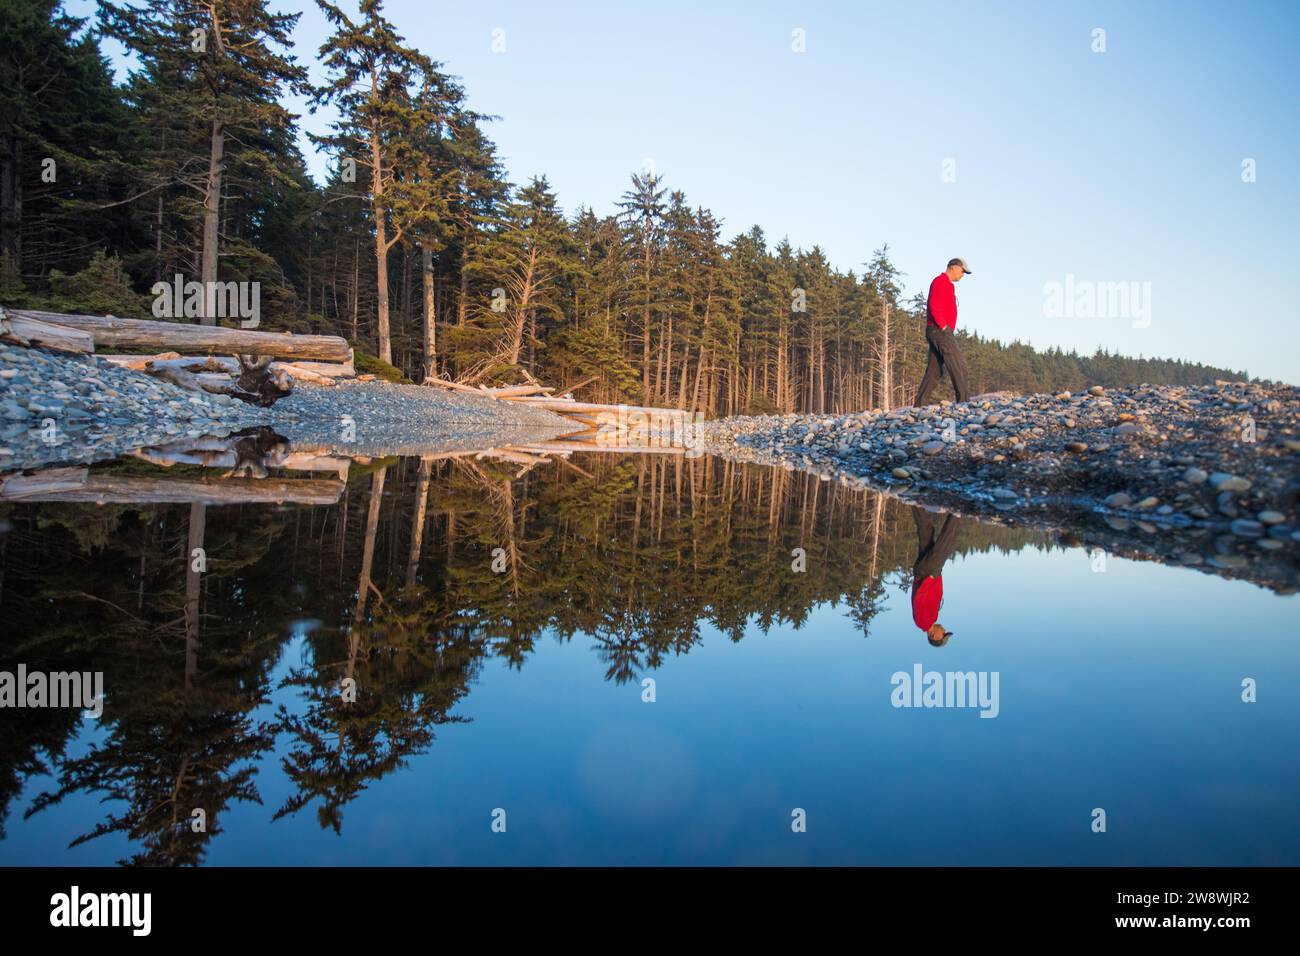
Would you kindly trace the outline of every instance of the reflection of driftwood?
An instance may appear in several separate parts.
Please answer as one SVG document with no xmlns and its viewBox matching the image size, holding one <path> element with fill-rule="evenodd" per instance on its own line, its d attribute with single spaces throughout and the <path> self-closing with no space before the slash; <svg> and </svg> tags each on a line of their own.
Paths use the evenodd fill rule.
<svg viewBox="0 0 1300 956">
<path fill-rule="evenodd" d="M 91 474 L 88 469 L 65 468 L 8 476 L 0 484 L 0 501 L 81 502 L 109 504 L 198 503 L 210 505 L 295 503 L 327 506 L 339 501 L 345 482 L 328 479 L 244 479 L 181 479 Z"/>
<path fill-rule="evenodd" d="M 243 471 L 254 476 L 265 475 L 270 468 L 294 471 L 329 472 L 337 474 L 340 479 L 346 479 L 350 465 L 349 458 L 290 451 L 288 442 L 269 428 L 262 427 L 222 438 L 212 436 L 178 440 L 167 444 L 140 449 L 132 453 L 136 457 L 166 469 L 178 464 L 225 469 L 227 476 Z"/>
<path fill-rule="evenodd" d="M 278 358 L 301 359 L 331 362 L 350 361 L 350 348 L 342 337 L 268 332 L 176 322 L 128 319 L 111 316 L 72 315 L 28 310 L 7 310 L 11 319 L 32 319 L 89 333 L 97 346 L 199 352 L 269 355 Z"/>
<path fill-rule="evenodd" d="M 28 475 L 22 474 L 11 475 L 0 479 L 0 500 L 13 500 L 77 490 L 84 487 L 89 473 L 87 468 L 67 467 L 46 469 Z"/>
<path fill-rule="evenodd" d="M 511 448 L 535 454 L 547 454 L 576 452 L 605 452 L 635 454 L 654 454 L 683 455 L 688 450 L 680 446 L 632 445 L 604 444 L 573 441 L 556 440 L 529 445 L 510 446 Z"/>
</svg>

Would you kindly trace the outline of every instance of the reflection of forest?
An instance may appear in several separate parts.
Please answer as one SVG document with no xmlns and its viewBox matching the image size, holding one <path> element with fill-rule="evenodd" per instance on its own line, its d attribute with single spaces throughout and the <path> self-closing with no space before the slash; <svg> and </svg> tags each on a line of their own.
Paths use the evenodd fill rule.
<svg viewBox="0 0 1300 956">
<path fill-rule="evenodd" d="M 281 735 L 289 748 L 282 765 L 297 791 L 275 817 L 314 805 L 321 826 L 341 828 L 343 807 L 368 785 L 427 748 L 473 681 L 484 657 L 499 656 L 520 667 L 543 634 L 594 641 L 610 679 L 626 682 L 697 643 L 705 621 L 740 641 L 747 623 L 803 622 L 818 603 L 842 601 L 865 635 L 882 602 L 887 575 L 905 585 L 915 554 L 914 526 L 897 502 L 797 473 L 700 458 L 592 455 L 526 469 L 493 461 L 392 459 L 353 466 L 342 499 L 330 506 L 246 507 L 0 504 L 0 616 L 5 621 L 0 670 L 103 670 L 107 701 L 93 745 L 80 757 L 69 754 L 83 722 L 79 710 L 11 710 L 0 724 L 0 830 L 28 775 L 51 772 L 56 782 L 35 800 L 29 815 L 82 790 L 109 799 L 107 815 L 74 842 L 125 833 L 136 851 L 126 863 L 198 864 L 232 801 L 260 801 L 255 774 Z M 271 675 L 294 631 L 304 619 L 321 622 L 306 633 L 305 665 L 283 679 L 297 698 L 270 716 Z M 1033 535 L 968 521 L 959 550 L 1022 547 Z M 206 550 L 206 572 L 190 571 L 195 547 Z M 339 693 L 347 676 L 356 681 L 355 702 Z M 792 571 L 796 548 L 806 551 L 806 572 Z M 200 807 L 207 830 L 195 833 L 191 813 Z"/>
</svg>

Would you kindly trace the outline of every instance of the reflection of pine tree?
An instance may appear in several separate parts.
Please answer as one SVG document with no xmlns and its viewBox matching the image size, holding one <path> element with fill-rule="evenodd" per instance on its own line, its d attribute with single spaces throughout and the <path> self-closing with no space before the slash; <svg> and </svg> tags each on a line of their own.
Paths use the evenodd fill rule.
<svg viewBox="0 0 1300 956">
<path fill-rule="evenodd" d="M 221 815 L 232 801 L 260 802 L 254 781 L 256 757 L 273 745 L 273 737 L 246 716 L 224 708 L 224 700 L 177 690 L 142 701 L 127 721 L 119 722 L 106 745 L 94 747 L 86 756 L 62 763 L 57 791 L 38 796 L 27 815 L 57 804 L 73 792 L 92 791 L 125 804 L 123 812 L 112 812 L 92 829 L 72 841 L 71 847 L 111 833 L 122 832 L 144 847 L 122 863 L 134 865 L 193 865 L 202 862 L 209 841 L 222 832 Z M 192 812 L 199 808 L 206 816 L 204 833 L 194 831 Z"/>
<path fill-rule="evenodd" d="M 306 707 L 301 714 L 280 706 L 277 729 L 294 739 L 282 767 L 298 789 L 274 815 L 275 819 L 295 813 L 317 800 L 319 825 L 341 832 L 343 808 L 369 785 L 404 765 L 408 758 L 425 751 L 434 739 L 432 726 L 461 720 L 447 713 L 467 691 L 480 651 L 465 639 L 448 641 L 433 636 L 427 618 L 435 610 L 419 587 L 396 591 L 391 602 L 374 583 L 377 544 L 383 522 L 382 509 L 388 466 L 385 462 L 371 475 L 361 552 L 361 571 L 349 628 L 313 637 L 314 666 L 292 671 L 284 685 L 305 688 Z M 346 677 L 356 681 L 356 701 L 344 700 L 340 679 Z M 417 491 L 427 489 L 427 481 L 418 482 Z M 370 594 L 378 595 L 372 610 Z"/>
<path fill-rule="evenodd" d="M 251 518 L 240 536 L 207 515 L 205 545 L 211 562 L 202 582 L 200 607 L 187 608 L 188 546 L 196 531 L 192 509 L 183 506 L 146 510 L 64 507 L 40 509 L 44 534 L 14 557 L 22 589 L 4 593 L 6 619 L 11 601 L 41 608 L 22 619 L 40 621 L 29 634 L 19 631 L 14 649 L 31 669 L 104 671 L 106 737 L 79 759 L 64 759 L 62 744 L 53 754 L 58 787 L 35 798 L 28 816 L 86 790 L 125 804 L 73 841 L 73 846 L 112 832 L 124 832 L 143 847 L 124 864 L 200 863 L 208 840 L 221 830 L 221 814 L 232 800 L 258 800 L 253 781 L 257 759 L 274 741 L 248 714 L 261 703 L 277 635 L 258 637 L 258 613 L 232 614 L 232 596 L 247 597 L 258 611 L 269 606 L 254 582 L 239 582 L 239 570 L 256 562 L 277 536 L 275 515 L 266 511 Z M 76 733 L 80 712 L 58 712 L 70 736 Z M 191 812 L 204 810 L 206 833 L 191 829 Z M 60 638 L 78 652 L 74 660 L 64 659 Z"/>
</svg>

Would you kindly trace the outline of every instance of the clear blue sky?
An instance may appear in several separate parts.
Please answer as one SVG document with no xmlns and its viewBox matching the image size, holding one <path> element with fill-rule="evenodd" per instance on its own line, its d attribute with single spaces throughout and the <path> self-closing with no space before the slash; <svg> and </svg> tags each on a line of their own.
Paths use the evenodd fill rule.
<svg viewBox="0 0 1300 956">
<path fill-rule="evenodd" d="M 513 181 L 547 174 L 567 212 L 582 204 L 607 213 L 646 158 L 691 201 L 722 216 L 728 237 L 758 223 L 773 243 L 785 236 L 796 246 L 820 245 L 837 268 L 859 270 L 874 248 L 888 241 L 909 293 L 922 289 L 953 255 L 966 257 L 975 273 L 959 286 L 960 326 L 989 336 L 1071 348 L 1188 358 L 1300 383 L 1300 336 L 1294 282 L 1300 257 L 1297 94 L 1300 12 L 1299 3 L 800 3 L 445 2 L 390 0 L 386 11 L 406 38 L 464 80 L 472 108 L 501 117 L 489 126 Z M 1150 283 L 1150 318 L 1045 318 L 1045 283 L 1077 281 Z M 320 78 L 315 52 L 326 32 L 325 19 L 313 5 L 298 24 L 298 54 Z M 1242 183 L 1242 160 L 1255 159 L 1257 182 Z M 806 53 L 791 51 L 793 29 L 806 31 Z M 1094 28 L 1106 30 L 1106 52 L 1092 52 Z M 945 159 L 955 160 L 955 183 L 940 176 Z M 506 51 L 492 52 L 495 29 L 504 30 Z M 91 4 L 69 0 L 69 12 L 82 16 Z M 313 130 L 327 122 L 321 115 L 302 120 Z M 310 157 L 313 172 L 323 171 L 324 157 Z"/>
</svg>

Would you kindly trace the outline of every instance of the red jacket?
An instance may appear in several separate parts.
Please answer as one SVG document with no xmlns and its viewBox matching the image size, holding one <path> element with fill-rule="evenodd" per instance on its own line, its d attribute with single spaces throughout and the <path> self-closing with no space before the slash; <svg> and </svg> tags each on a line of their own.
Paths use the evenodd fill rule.
<svg viewBox="0 0 1300 956">
<path fill-rule="evenodd" d="M 936 622 L 943 597 L 943 589 L 942 576 L 926 578 L 915 587 L 912 596 L 912 603 L 914 623 L 922 630 L 927 630 Z"/>
<path fill-rule="evenodd" d="M 930 285 L 927 303 L 927 322 L 949 330 L 955 329 L 957 317 L 957 305 L 954 284 L 945 272 L 937 275 Z"/>
</svg>

